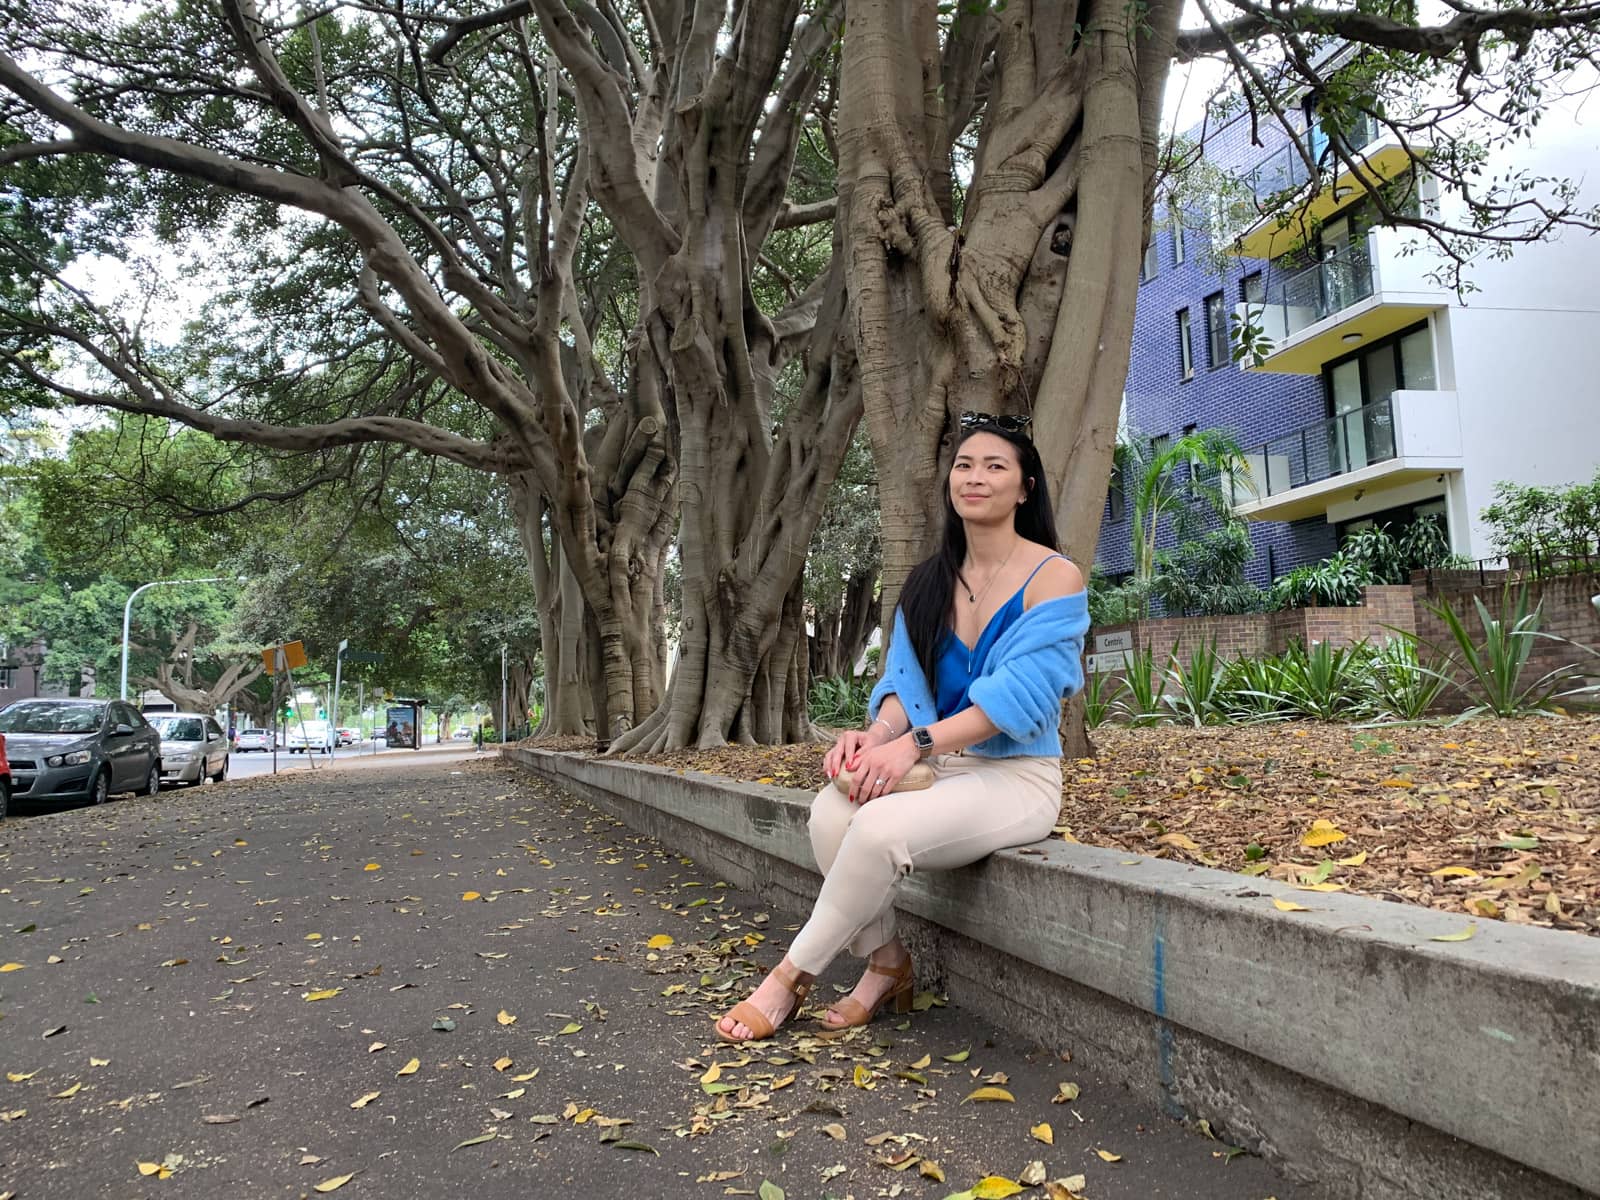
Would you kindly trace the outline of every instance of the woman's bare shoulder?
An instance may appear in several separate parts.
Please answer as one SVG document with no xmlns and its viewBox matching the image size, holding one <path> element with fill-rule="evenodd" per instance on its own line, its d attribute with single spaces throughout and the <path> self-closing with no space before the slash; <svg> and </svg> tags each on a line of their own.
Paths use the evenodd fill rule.
<svg viewBox="0 0 1600 1200">
<path fill-rule="evenodd" d="M 1085 582 L 1081 571 L 1072 561 L 1041 546 L 1040 562 L 1024 594 L 1024 607 L 1028 608 L 1040 602 L 1075 594 L 1085 589 Z"/>
</svg>

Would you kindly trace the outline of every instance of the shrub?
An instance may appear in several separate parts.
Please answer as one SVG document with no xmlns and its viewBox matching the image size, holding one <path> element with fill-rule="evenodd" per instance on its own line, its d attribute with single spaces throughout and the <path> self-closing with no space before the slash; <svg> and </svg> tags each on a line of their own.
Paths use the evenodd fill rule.
<svg viewBox="0 0 1600 1200">
<path fill-rule="evenodd" d="M 1260 721 L 1281 719 L 1292 714 L 1283 692 L 1280 658 L 1271 655 L 1260 658 L 1241 658 L 1228 663 L 1224 672 L 1225 701 L 1232 719 L 1244 721 Z"/>
<path fill-rule="evenodd" d="M 1374 714 L 1381 719 L 1413 721 L 1422 719 L 1436 706 L 1446 683 L 1435 662 L 1424 662 L 1418 652 L 1418 640 L 1414 634 L 1402 633 L 1385 643 L 1370 655 L 1368 666 L 1368 680 Z"/>
<path fill-rule="evenodd" d="M 1173 551 L 1159 552 L 1156 557 L 1158 571 L 1151 585 L 1151 595 L 1160 601 L 1168 615 L 1221 615 L 1261 611 L 1264 594 L 1244 577 L 1244 567 L 1255 554 L 1248 530 L 1243 521 L 1231 521 L 1183 542 Z"/>
<path fill-rule="evenodd" d="M 1336 648 L 1324 640 L 1308 650 L 1300 643 L 1293 644 L 1280 660 L 1280 687 L 1285 704 L 1293 713 L 1317 720 L 1330 721 L 1361 714 L 1367 708 L 1368 686 L 1367 661 L 1371 652 L 1364 641 L 1353 646 Z"/>
<path fill-rule="evenodd" d="M 1103 724 L 1116 709 L 1117 703 L 1127 689 L 1127 683 L 1122 679 L 1104 672 L 1090 672 L 1086 679 L 1083 693 L 1085 721 L 1087 728 L 1094 729 Z"/>
<path fill-rule="evenodd" d="M 1303 565 L 1275 580 L 1271 592 L 1272 606 L 1276 609 L 1315 607 L 1347 607 L 1360 605 L 1363 587 L 1373 582 L 1373 576 L 1365 564 L 1339 552 L 1320 563 Z"/>
<path fill-rule="evenodd" d="M 1490 539 L 1496 553 L 1528 567 L 1536 577 L 1563 572 L 1575 566 L 1588 566 L 1600 551 L 1600 470 L 1591 482 L 1563 487 L 1546 487 L 1500 482 L 1495 487 L 1495 501 L 1482 510 L 1481 516 L 1490 528 Z"/>
<path fill-rule="evenodd" d="M 1527 588 L 1507 589 L 1502 594 L 1503 619 L 1494 617 L 1479 596 L 1472 597 L 1483 635 L 1480 641 L 1453 609 L 1443 602 L 1428 605 L 1429 610 L 1444 623 L 1454 645 L 1443 653 L 1448 671 L 1434 671 L 1435 675 L 1477 702 L 1464 715 L 1488 712 L 1501 717 L 1517 716 L 1545 709 L 1555 692 L 1576 673 L 1571 666 L 1560 666 L 1524 686 L 1521 678 L 1538 636 L 1543 605 L 1528 610 Z"/>
<path fill-rule="evenodd" d="M 837 728 L 853 728 L 864 724 L 874 680 L 869 674 L 858 679 L 846 677 L 823 678 L 813 681 L 808 698 L 808 709 L 811 720 L 817 724 Z"/>
<path fill-rule="evenodd" d="M 1157 724 L 1164 720 L 1167 712 L 1163 699 L 1167 681 L 1164 673 L 1156 669 L 1152 645 L 1147 645 L 1142 649 L 1136 648 L 1129 653 L 1125 692 L 1119 699 L 1115 707 L 1135 725 Z"/>
<path fill-rule="evenodd" d="M 1159 698 L 1178 721 L 1198 727 L 1222 723 L 1229 715 L 1225 702 L 1225 674 L 1213 641 L 1191 652 L 1187 663 L 1180 662 L 1174 648 L 1163 674 L 1163 695 Z"/>
</svg>

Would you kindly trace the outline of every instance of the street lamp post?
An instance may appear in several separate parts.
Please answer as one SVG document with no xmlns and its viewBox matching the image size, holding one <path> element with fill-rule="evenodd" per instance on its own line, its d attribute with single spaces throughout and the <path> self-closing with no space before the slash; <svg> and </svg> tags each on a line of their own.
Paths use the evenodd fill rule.
<svg viewBox="0 0 1600 1200">
<path fill-rule="evenodd" d="M 134 600 L 141 592 L 154 587 L 224 581 L 224 577 L 204 577 L 206 578 L 153 581 L 137 587 L 130 595 L 125 605 L 122 633 L 121 658 L 121 672 L 119 698 L 123 700 L 127 699 L 129 645 L 131 610 Z"/>
<path fill-rule="evenodd" d="M 509 721 L 509 715 L 507 711 L 507 645 L 502 645 L 502 704 L 500 716 L 500 722 L 502 738 L 502 745 L 506 744 Z"/>
</svg>

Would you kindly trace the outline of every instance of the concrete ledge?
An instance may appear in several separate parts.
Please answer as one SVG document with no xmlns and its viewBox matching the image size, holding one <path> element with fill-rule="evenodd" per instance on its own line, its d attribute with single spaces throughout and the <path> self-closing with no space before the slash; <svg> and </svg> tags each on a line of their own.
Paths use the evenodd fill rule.
<svg viewBox="0 0 1600 1200">
<path fill-rule="evenodd" d="M 1171 1115 L 1208 1119 L 1214 1128 L 1336 1195 L 1375 1200 L 1511 1197 L 1565 1200 L 1600 1195 L 1600 942 L 1583 936 L 1483 921 L 1468 942 L 1430 941 L 1466 928 L 1467 918 L 1360 897 L 1299 891 L 1269 881 L 1053 840 L 995 855 L 968 869 L 908 877 L 897 901 L 925 983 L 940 982 L 956 1002 L 1081 1059 L 1159 1101 Z M 648 766 L 515 748 L 508 757 L 793 913 L 808 912 L 818 884 L 808 840 L 809 793 Z M 1310 912 L 1279 913 L 1273 895 L 1309 906 Z"/>
</svg>

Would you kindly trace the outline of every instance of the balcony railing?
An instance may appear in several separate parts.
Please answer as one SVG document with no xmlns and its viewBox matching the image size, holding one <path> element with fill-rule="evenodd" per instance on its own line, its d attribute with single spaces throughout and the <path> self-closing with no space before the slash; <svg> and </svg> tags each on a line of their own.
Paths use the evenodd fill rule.
<svg viewBox="0 0 1600 1200">
<path fill-rule="evenodd" d="M 1232 487 L 1234 503 L 1249 503 L 1395 458 L 1397 453 L 1392 399 L 1387 398 L 1361 408 L 1308 426 L 1246 451 L 1244 456 L 1251 477 L 1235 479 Z"/>
<path fill-rule="evenodd" d="M 1271 289 L 1261 315 L 1262 328 L 1277 341 L 1286 340 L 1320 321 L 1373 295 L 1375 286 L 1371 252 L 1367 238 L 1362 237 L 1321 261 L 1283 280 Z"/>
<path fill-rule="evenodd" d="M 1264 159 L 1249 172 L 1246 179 L 1259 209 L 1265 210 L 1288 193 L 1297 192 L 1314 178 L 1299 150 L 1291 141 Z M 1379 131 L 1376 120 L 1362 113 L 1350 129 L 1334 133 L 1324 128 L 1324 121 L 1315 122 L 1299 136 L 1301 144 L 1307 150 L 1319 173 L 1336 172 L 1342 164 L 1335 147 L 1342 146 L 1346 156 L 1353 156 L 1376 140 Z"/>
</svg>

